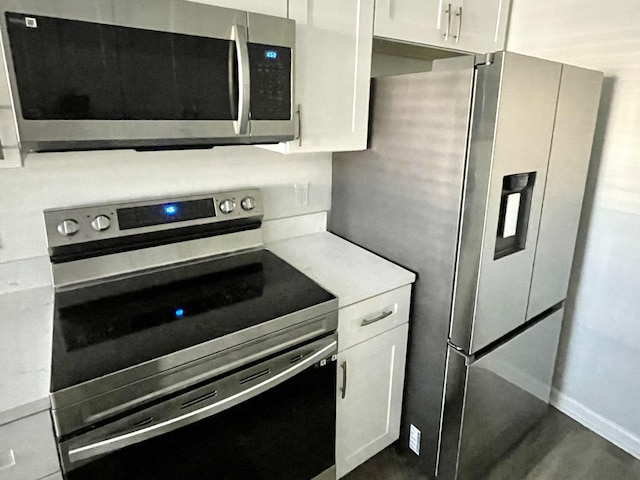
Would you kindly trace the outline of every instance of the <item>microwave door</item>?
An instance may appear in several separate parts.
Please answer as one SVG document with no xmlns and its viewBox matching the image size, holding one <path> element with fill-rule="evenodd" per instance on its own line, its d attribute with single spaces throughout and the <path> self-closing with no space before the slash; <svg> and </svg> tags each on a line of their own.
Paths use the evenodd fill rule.
<svg viewBox="0 0 640 480">
<path fill-rule="evenodd" d="M 214 144 L 249 143 L 250 73 L 247 42 L 247 13 L 190 2 L 163 0 L 142 0 L 134 2 L 118 0 L 96 0 L 97 8 L 87 8 L 84 0 L 57 2 L 30 0 L 23 2 L 0 0 L 3 43 L 22 148 L 26 150 L 60 150 Z"/>
</svg>

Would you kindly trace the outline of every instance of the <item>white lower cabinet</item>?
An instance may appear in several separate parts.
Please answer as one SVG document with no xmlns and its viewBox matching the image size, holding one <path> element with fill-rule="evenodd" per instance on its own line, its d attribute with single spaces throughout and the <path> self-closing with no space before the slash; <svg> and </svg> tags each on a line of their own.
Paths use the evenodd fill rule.
<svg viewBox="0 0 640 480">
<path fill-rule="evenodd" d="M 404 324 L 338 353 L 336 433 L 336 465 L 338 478 L 342 477 L 359 465 L 395 441 L 399 436 L 402 397 L 404 378 L 408 329 L 408 323 Z"/>
<path fill-rule="evenodd" d="M 0 480 L 38 480 L 53 474 L 53 479 L 60 478 L 59 473 L 55 476 L 60 468 L 53 433 L 53 429 L 49 411 L 44 411 L 0 426 Z"/>
</svg>

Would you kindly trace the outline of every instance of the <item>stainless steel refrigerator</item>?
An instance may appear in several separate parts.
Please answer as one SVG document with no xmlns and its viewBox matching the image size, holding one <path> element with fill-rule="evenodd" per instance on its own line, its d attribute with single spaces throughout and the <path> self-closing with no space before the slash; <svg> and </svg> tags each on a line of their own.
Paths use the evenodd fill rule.
<svg viewBox="0 0 640 480">
<path fill-rule="evenodd" d="M 379 78 L 373 81 L 369 148 L 365 151 L 334 154 L 330 231 L 416 272 L 419 277 L 414 287 L 400 445 L 419 454 L 411 454 L 429 477 L 444 480 L 479 480 L 487 469 L 543 416 L 548 406 L 563 311 L 572 262 L 602 82 L 602 73 L 506 52 L 485 56 L 469 56 L 434 61 L 432 71 Z"/>
</svg>

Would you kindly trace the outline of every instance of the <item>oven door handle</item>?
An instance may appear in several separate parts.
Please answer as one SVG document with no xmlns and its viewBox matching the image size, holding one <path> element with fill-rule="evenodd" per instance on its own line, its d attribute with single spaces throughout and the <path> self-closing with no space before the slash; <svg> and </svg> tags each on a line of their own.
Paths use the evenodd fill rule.
<svg viewBox="0 0 640 480">
<path fill-rule="evenodd" d="M 337 346 L 337 341 L 333 338 L 329 343 L 299 362 L 269 378 L 242 391 L 198 409 L 176 417 L 167 419 L 147 427 L 114 436 L 86 445 L 70 447 L 66 456 L 66 465 L 72 469 L 74 463 L 81 462 L 118 450 L 130 445 L 144 441 L 170 432 L 220 412 L 252 398 L 265 391 L 289 379 L 335 351 Z"/>
</svg>

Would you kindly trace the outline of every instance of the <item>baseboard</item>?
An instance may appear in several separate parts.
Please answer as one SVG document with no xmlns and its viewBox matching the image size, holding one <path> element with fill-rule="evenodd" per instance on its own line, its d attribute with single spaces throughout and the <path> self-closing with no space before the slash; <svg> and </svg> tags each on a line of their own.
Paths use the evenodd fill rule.
<svg viewBox="0 0 640 480">
<path fill-rule="evenodd" d="M 553 388 L 551 394 L 550 404 L 562 412 L 572 418 L 599 435 L 636 458 L 640 460 L 640 438 L 634 435 L 617 424 L 605 418 L 593 411 L 574 399 Z"/>
</svg>

